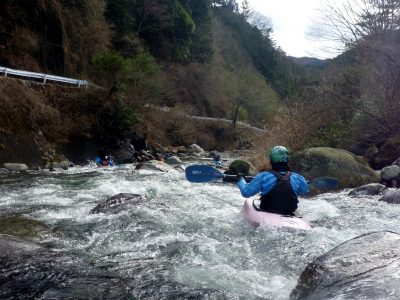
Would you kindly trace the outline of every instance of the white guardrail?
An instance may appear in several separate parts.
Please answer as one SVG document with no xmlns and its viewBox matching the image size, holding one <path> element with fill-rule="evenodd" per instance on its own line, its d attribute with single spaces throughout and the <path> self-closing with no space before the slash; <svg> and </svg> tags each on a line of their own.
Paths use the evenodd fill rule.
<svg viewBox="0 0 400 300">
<path fill-rule="evenodd" d="M 4 76 L 12 75 L 15 76 L 30 78 L 40 79 L 45 83 L 48 81 L 52 81 L 70 84 L 75 85 L 78 87 L 85 86 L 87 89 L 89 85 L 90 86 L 97 88 L 101 88 L 101 87 L 93 84 L 85 80 L 81 80 L 64 77 L 45 74 L 33 72 L 16 70 L 0 66 L 0 74 L 4 73 Z"/>
<path fill-rule="evenodd" d="M 205 117 L 186 115 L 188 114 L 184 114 L 185 117 L 193 119 L 209 121 L 220 122 L 230 123 L 234 122 L 232 120 L 216 118 Z M 270 132 L 266 130 L 251 126 L 250 124 L 239 121 L 237 121 L 236 124 L 264 133 L 266 133 L 270 134 Z M 166 107 L 161 107 L 147 104 L 144 106 L 156 109 L 162 111 L 166 112 L 170 111 L 170 108 Z"/>
<path fill-rule="evenodd" d="M 93 84 L 85 80 L 79 80 L 70 78 L 39 73 L 33 72 L 16 70 L 0 66 L 0 74 L 4 73 L 5 76 L 10 75 L 30 78 L 41 79 L 45 83 L 48 81 L 53 81 L 75 85 L 78 87 L 85 86 L 87 89 L 89 85 L 96 88 L 103 88 Z M 201 120 L 205 120 L 219 122 L 227 122 L 232 123 L 232 120 L 196 116 L 184 115 L 189 118 Z M 243 122 L 237 121 L 237 124 L 246 127 L 250 128 L 257 131 L 265 133 L 269 133 L 268 131 L 258 128 L 254 127 L 249 124 Z M 159 110 L 164 111 L 169 111 L 169 108 L 165 107 L 159 107 L 151 105 L 146 105 Z"/>
</svg>

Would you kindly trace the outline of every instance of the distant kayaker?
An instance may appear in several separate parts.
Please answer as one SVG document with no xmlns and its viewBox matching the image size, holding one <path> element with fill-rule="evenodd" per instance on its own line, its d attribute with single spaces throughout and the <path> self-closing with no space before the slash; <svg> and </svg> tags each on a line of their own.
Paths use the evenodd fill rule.
<svg viewBox="0 0 400 300">
<path fill-rule="evenodd" d="M 221 165 L 221 157 L 219 153 L 217 153 L 214 157 L 214 163 L 217 165 Z"/>
<path fill-rule="evenodd" d="M 113 162 L 112 162 L 110 157 L 107 156 L 106 155 L 104 160 L 102 160 L 99 158 L 95 158 L 95 161 L 101 166 L 114 166 Z"/>
<path fill-rule="evenodd" d="M 239 173 L 237 176 L 239 180 L 238 183 L 242 196 L 246 198 L 253 196 L 259 192 L 262 194 L 261 199 L 260 209 L 267 212 L 276 213 L 287 215 L 294 215 L 298 205 L 298 192 L 304 195 L 308 195 L 308 185 L 305 179 L 301 175 L 291 172 L 290 168 L 288 164 L 290 156 L 288 151 L 285 147 L 277 146 L 270 151 L 269 157 L 272 168 L 270 171 L 261 173 L 254 177 L 250 183 L 246 183 L 244 179 L 244 174 Z"/>
</svg>

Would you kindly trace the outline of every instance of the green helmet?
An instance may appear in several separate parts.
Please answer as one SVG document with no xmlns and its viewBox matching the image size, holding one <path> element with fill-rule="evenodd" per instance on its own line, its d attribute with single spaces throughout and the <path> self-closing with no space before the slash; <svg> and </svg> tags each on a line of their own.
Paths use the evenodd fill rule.
<svg viewBox="0 0 400 300">
<path fill-rule="evenodd" d="M 275 146 L 270 152 L 269 158 L 273 163 L 277 163 L 281 162 L 288 163 L 290 158 L 288 150 L 284 147 L 280 146 Z"/>
</svg>

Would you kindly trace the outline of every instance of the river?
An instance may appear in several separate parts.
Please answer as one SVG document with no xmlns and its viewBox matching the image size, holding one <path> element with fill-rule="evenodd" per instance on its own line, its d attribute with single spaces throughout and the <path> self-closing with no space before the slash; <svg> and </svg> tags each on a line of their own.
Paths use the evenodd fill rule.
<svg viewBox="0 0 400 300">
<path fill-rule="evenodd" d="M 243 219 L 240 213 L 244 201 L 236 184 L 219 181 L 207 183 L 192 183 L 187 181 L 183 172 L 175 170 L 165 173 L 135 169 L 134 165 L 124 165 L 120 167 L 98 167 L 94 164 L 72 167 L 66 172 L 32 171 L 26 174 L 12 173 L 0 174 L 0 212 L 1 216 L 17 214 L 45 223 L 59 234 L 49 238 L 54 250 L 89 259 L 94 262 L 115 265 L 114 271 L 121 277 L 130 276 L 129 261 L 153 261 L 163 265 L 161 269 L 153 274 L 154 280 L 165 284 L 158 285 L 147 277 L 139 276 L 131 277 L 138 289 L 152 289 L 159 299 L 262 299 L 287 300 L 302 271 L 314 259 L 351 238 L 374 231 L 387 230 L 399 233 L 400 207 L 377 201 L 382 196 L 364 196 L 350 197 L 347 190 L 301 199 L 297 213 L 310 221 L 313 231 L 284 231 L 268 227 L 252 228 Z M 90 210 L 110 197 L 119 193 L 132 193 L 144 195 L 162 204 L 155 208 L 144 204 L 131 206 L 116 214 L 90 214 Z M 197 291 L 198 298 L 184 297 L 180 289 L 165 288 L 168 284 L 181 287 L 186 291 Z M 185 161 L 185 165 L 204 163 L 206 161 Z M 133 295 L 141 294 L 133 288 Z"/>
</svg>

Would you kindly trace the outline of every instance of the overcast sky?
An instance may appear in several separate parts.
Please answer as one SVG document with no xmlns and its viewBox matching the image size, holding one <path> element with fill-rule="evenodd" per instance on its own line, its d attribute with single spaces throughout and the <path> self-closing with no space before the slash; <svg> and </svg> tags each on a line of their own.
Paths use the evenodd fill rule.
<svg viewBox="0 0 400 300">
<path fill-rule="evenodd" d="M 335 55 L 327 53 L 323 50 L 323 45 L 319 43 L 308 41 L 306 38 L 305 32 L 310 24 L 311 25 L 313 17 L 315 18 L 316 13 L 315 9 L 320 5 L 320 0 L 248 0 L 252 9 L 261 13 L 271 18 L 274 32 L 272 36 L 278 46 L 280 46 L 287 55 L 298 57 L 309 56 L 323 58 L 333 57 Z"/>
</svg>

